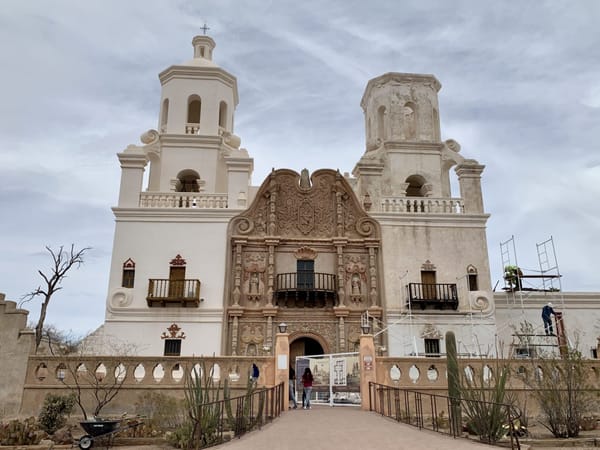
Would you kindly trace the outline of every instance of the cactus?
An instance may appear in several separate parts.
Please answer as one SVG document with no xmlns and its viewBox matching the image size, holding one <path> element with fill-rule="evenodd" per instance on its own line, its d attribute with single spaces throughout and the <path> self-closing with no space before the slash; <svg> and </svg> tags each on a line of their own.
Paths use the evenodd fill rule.
<svg viewBox="0 0 600 450">
<path fill-rule="evenodd" d="M 22 421 L 16 419 L 4 424 L 0 424 L 0 445 L 18 446 L 27 445 L 37 445 L 44 436 L 44 433 L 39 429 L 35 417 L 30 417 Z"/>
<path fill-rule="evenodd" d="M 203 382 L 200 375 L 195 368 L 187 377 L 184 392 L 186 405 L 189 417 L 193 426 L 191 437 L 188 447 L 195 446 L 196 449 L 216 444 L 219 438 L 220 424 L 219 425 L 220 413 L 219 399 L 221 387 L 220 381 L 215 389 L 213 374 L 213 366 Z M 201 361 L 202 373 L 206 374 L 204 362 Z"/>
<path fill-rule="evenodd" d="M 462 430 L 461 393 L 460 378 L 459 371 L 455 336 L 452 331 L 448 331 L 445 336 L 446 344 L 447 363 L 448 385 L 448 395 L 450 398 L 450 421 L 451 433 L 455 436 L 460 435 Z"/>
<path fill-rule="evenodd" d="M 233 430 L 236 436 L 254 428 L 256 426 L 262 424 L 262 416 L 265 400 L 264 392 L 259 393 L 259 400 L 256 415 L 252 415 L 252 398 L 256 390 L 255 384 L 250 378 L 247 382 L 246 391 L 243 401 L 241 411 L 239 407 L 236 408 L 236 414 L 234 415 L 232 410 L 230 392 L 227 378 L 224 387 L 225 410 L 230 428 Z"/>
</svg>

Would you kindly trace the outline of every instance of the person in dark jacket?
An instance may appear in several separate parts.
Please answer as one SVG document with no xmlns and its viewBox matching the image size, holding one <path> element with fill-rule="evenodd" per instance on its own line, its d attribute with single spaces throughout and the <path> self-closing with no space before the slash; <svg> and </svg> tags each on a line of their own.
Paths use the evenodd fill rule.
<svg viewBox="0 0 600 450">
<path fill-rule="evenodd" d="M 252 369 L 251 378 L 254 384 L 255 383 L 256 383 L 259 377 L 259 369 L 255 363 L 252 364 Z"/>
<path fill-rule="evenodd" d="M 551 316 L 556 314 L 550 302 L 542 308 L 542 319 L 544 324 L 545 334 L 549 336 L 554 336 L 552 320 Z"/>
</svg>

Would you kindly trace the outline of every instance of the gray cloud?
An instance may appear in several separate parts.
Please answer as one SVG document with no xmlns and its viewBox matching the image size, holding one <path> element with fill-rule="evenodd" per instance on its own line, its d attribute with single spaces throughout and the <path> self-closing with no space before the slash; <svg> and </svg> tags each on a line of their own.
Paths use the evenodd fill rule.
<svg viewBox="0 0 600 450">
<path fill-rule="evenodd" d="M 57 1 L 48 9 L 42 2 L 9 0 L 0 12 L 0 45 L 5 69 L 2 74 L 0 112 L 0 211 L 0 244 L 7 257 L 0 264 L 0 289 L 14 299 L 37 285 L 35 269 L 44 265 L 43 245 L 93 245 L 88 263 L 69 279 L 50 321 L 82 333 L 102 322 L 114 223 L 110 209 L 117 201 L 120 172 L 115 154 L 138 140 L 141 133 L 157 124 L 160 88 L 156 75 L 168 66 L 191 59 L 191 39 L 206 20 L 217 43 L 215 61 L 238 78 L 240 102 L 236 115 L 236 132 L 255 160 L 254 183 L 260 183 L 273 166 L 293 169 L 331 167 L 350 172 L 364 150 L 364 124 L 359 102 L 368 79 L 390 71 L 432 73 L 441 81 L 440 106 L 443 138 L 453 138 L 462 144 L 462 154 L 486 164 L 483 181 L 486 210 L 491 213 L 488 235 L 493 280 L 502 276 L 498 243 L 515 234 L 520 262 L 527 268 L 537 266 L 535 243 L 554 235 L 564 284 L 569 289 L 600 290 L 595 259 L 600 250 L 596 235 L 600 215 L 597 135 L 600 130 L 600 62 L 594 56 L 600 46 L 597 24 L 599 1 L 562 2 L 394 1 L 295 2 L 212 0 L 203 2 L 150 0 L 90 2 Z"/>
</svg>

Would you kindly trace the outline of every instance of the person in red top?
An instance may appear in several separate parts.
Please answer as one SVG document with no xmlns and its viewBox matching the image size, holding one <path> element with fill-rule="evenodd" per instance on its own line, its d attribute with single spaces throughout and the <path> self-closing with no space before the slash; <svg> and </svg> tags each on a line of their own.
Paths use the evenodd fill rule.
<svg viewBox="0 0 600 450">
<path fill-rule="evenodd" d="M 311 409 L 310 402 L 311 395 L 313 382 L 313 376 L 309 367 L 307 367 L 304 372 L 302 376 L 302 380 L 304 391 L 303 400 L 303 409 Z"/>
</svg>

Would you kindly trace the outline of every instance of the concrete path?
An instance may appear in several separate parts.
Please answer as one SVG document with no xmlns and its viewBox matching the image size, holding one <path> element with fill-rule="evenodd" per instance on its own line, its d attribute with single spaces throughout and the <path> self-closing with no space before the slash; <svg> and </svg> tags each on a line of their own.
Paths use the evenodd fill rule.
<svg viewBox="0 0 600 450">
<path fill-rule="evenodd" d="M 326 449 L 343 450 L 348 449 L 371 450 L 401 449 L 412 450 L 451 450 L 455 449 L 476 450 L 490 450 L 494 447 L 460 438 L 455 439 L 438 433 L 418 429 L 383 417 L 372 412 L 366 412 L 354 407 L 334 407 L 313 405 L 311 410 L 300 409 L 288 411 L 271 423 L 258 430 L 250 432 L 240 438 L 213 448 L 220 450 L 263 450 L 267 449 L 278 450 L 317 450 Z"/>
</svg>

